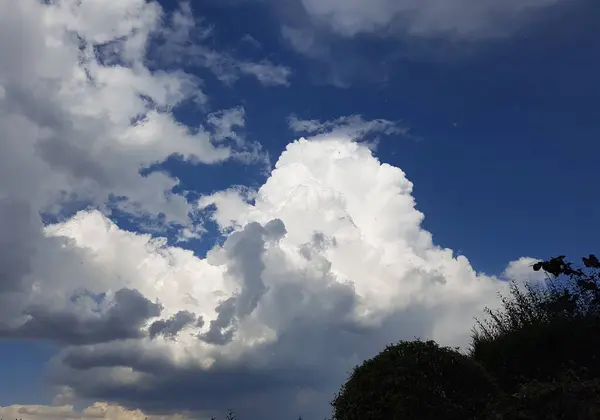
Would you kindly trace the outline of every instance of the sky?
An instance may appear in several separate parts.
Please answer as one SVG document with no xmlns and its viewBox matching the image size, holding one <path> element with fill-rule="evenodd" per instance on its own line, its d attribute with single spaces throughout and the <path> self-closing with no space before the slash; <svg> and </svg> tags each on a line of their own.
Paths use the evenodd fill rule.
<svg viewBox="0 0 600 420">
<path fill-rule="evenodd" d="M 542 281 L 530 268 L 536 260 L 565 254 L 574 261 L 595 250 L 600 203 L 593 190 L 599 179 L 600 95 L 600 5 L 592 0 L 208 0 L 190 2 L 135 0 L 0 0 L 0 269 L 0 357 L 4 379 L 0 385 L 0 418 L 207 420 L 232 408 L 245 420 L 318 419 L 330 414 L 329 402 L 354 366 L 393 342 L 417 337 L 466 348 L 474 318 L 484 316 L 484 307 L 495 308 L 510 282 Z"/>
</svg>

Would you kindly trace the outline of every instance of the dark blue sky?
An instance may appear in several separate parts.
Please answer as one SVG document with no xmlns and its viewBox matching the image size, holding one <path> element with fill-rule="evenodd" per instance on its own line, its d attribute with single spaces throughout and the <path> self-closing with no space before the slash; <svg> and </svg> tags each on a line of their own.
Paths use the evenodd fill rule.
<svg viewBox="0 0 600 420">
<path fill-rule="evenodd" d="M 325 63 L 309 59 L 291 50 L 281 37 L 277 20 L 266 7 L 254 4 L 236 8 L 196 5 L 196 11 L 215 26 L 217 42 L 249 56 L 266 53 L 276 62 L 289 65 L 294 71 L 290 88 L 260 89 L 253 80 L 242 80 L 232 90 L 216 84 L 207 86 L 216 108 L 234 106 L 242 100 L 246 110 L 248 137 L 259 140 L 275 159 L 294 135 L 287 130 L 286 117 L 293 113 L 302 118 L 330 119 L 350 114 L 404 121 L 415 138 L 384 140 L 376 152 L 379 160 L 402 168 L 414 183 L 417 206 L 426 216 L 425 227 L 432 232 L 437 243 L 458 250 L 468 256 L 475 268 L 488 272 L 499 272 L 508 260 L 524 255 L 545 257 L 565 252 L 574 258 L 594 250 L 599 229 L 594 223 L 600 204 L 592 192 L 600 177 L 600 166 L 596 165 L 600 150 L 600 107 L 598 103 L 600 96 L 600 30 L 596 24 L 600 18 L 600 7 L 591 2 L 582 1 L 547 15 L 507 39 L 457 47 L 438 46 L 435 53 L 416 53 L 419 47 L 400 40 L 363 38 L 335 42 L 346 62 L 361 61 L 369 63 L 345 70 L 352 82 L 345 88 L 326 85 L 327 72 L 340 63 Z M 222 184 L 255 182 L 247 173 L 228 168 L 223 170 Z M 262 49 L 240 40 L 247 33 L 261 43 Z M 189 182 L 202 182 L 202 174 L 189 173 Z M 220 189 L 221 185 L 206 184 L 207 189 Z M 387 81 L 381 82 L 380 74 L 385 74 Z"/>
<path fill-rule="evenodd" d="M 565 254 L 574 259 L 596 250 L 600 227 L 596 224 L 600 210 L 597 187 L 600 177 L 600 25 L 600 2 L 575 0 L 571 6 L 549 13 L 509 37 L 498 40 L 451 46 L 441 43 L 419 43 L 397 38 L 323 39 L 333 51 L 331 61 L 310 58 L 292 50 L 280 34 L 280 16 L 265 5 L 252 2 L 231 7 L 202 1 L 192 3 L 196 14 L 215 27 L 215 48 L 253 59 L 266 58 L 293 69 L 290 85 L 264 89 L 253 79 L 241 79 L 228 88 L 207 72 L 202 74 L 212 110 L 245 106 L 247 139 L 259 141 L 269 153 L 273 164 L 286 145 L 298 136 L 288 129 L 287 119 L 292 113 L 303 119 L 327 120 L 358 113 L 366 119 L 381 118 L 400 121 L 410 129 L 411 136 L 382 139 L 375 154 L 381 161 L 402 168 L 413 183 L 417 208 L 425 214 L 424 227 L 432 233 L 435 243 L 466 255 L 475 269 L 491 274 L 500 272 L 508 262 L 525 255 L 542 258 Z M 53 352 L 51 346 L 19 342 L 4 342 L 0 348 L 0 360 L 12 360 L 4 374 L 0 404 L 50 402 L 43 390 L 40 374 Z M 170 161 L 164 168 L 181 178 L 183 185 L 200 193 L 216 191 L 235 184 L 259 187 L 267 177 L 257 168 L 233 163 L 201 167 Z M 194 126 L 201 118 L 197 111 L 190 108 L 177 110 L 180 120 Z M 344 76 L 345 88 L 327 83 L 333 73 Z M 191 242 L 201 255 L 211 244 Z M 260 45 L 240 40 L 250 34 Z M 164 2 L 165 9 L 173 8 L 175 3 Z"/>
</svg>

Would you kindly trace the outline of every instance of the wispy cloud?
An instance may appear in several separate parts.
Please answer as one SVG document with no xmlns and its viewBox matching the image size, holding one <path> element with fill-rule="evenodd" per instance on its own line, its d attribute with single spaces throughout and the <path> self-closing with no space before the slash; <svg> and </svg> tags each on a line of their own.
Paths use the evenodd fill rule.
<svg viewBox="0 0 600 420">
<path fill-rule="evenodd" d="M 190 3 L 183 3 L 180 8 L 172 16 L 168 27 L 163 28 L 160 35 L 161 45 L 157 52 L 161 60 L 186 66 L 198 66 L 210 69 L 220 81 L 230 84 L 235 82 L 242 76 L 252 76 L 262 84 L 266 86 L 287 86 L 292 73 L 291 69 L 285 66 L 275 64 L 267 59 L 256 61 L 248 60 L 237 57 L 222 51 L 218 51 L 207 46 L 208 42 L 213 36 L 213 28 L 194 16 Z"/>
<path fill-rule="evenodd" d="M 507 36 L 536 13 L 559 4 L 565 4 L 567 0 L 516 0 L 494 1 L 462 0 L 428 0 L 424 1 L 404 0 L 395 1 L 389 0 L 375 0 L 371 2 L 335 0 L 297 0 L 306 12 L 306 16 L 319 26 L 325 26 L 342 36 L 351 37 L 360 34 L 405 35 L 416 37 L 447 37 L 473 40 Z"/>
<path fill-rule="evenodd" d="M 291 115 L 288 119 L 288 125 L 290 129 L 296 133 L 315 136 L 322 135 L 330 136 L 335 135 L 351 138 L 358 141 L 367 139 L 371 135 L 384 135 L 388 136 L 395 135 L 405 137 L 410 137 L 410 129 L 401 122 L 382 119 L 366 120 L 360 115 L 354 115 L 339 117 L 335 119 L 326 121 L 322 121 L 315 119 L 304 120 L 299 118 L 295 115 Z M 372 145 L 376 145 L 376 141 Z"/>
<path fill-rule="evenodd" d="M 575 2 L 564 0 L 507 0 L 503 1 L 487 0 L 376 0 L 372 1 L 350 0 L 289 0 L 284 3 L 277 0 L 266 0 L 274 10 L 279 21 L 281 37 L 292 50 L 311 60 L 312 65 L 308 74 L 319 84 L 329 84 L 339 87 L 353 86 L 359 83 L 377 84 L 386 83 L 389 77 L 393 77 L 393 68 L 407 58 L 428 61 L 446 61 L 473 55 L 487 48 L 492 42 L 504 42 L 530 26 L 538 24 L 547 16 L 556 16 L 555 11 L 573 6 Z"/>
</svg>

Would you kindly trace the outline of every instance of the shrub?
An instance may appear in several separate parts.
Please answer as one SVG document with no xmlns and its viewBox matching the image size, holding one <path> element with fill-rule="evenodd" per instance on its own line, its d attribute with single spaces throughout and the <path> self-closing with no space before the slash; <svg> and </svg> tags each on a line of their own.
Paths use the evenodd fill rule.
<svg viewBox="0 0 600 420">
<path fill-rule="evenodd" d="M 582 380 L 582 372 L 568 371 L 550 381 L 546 382 L 534 381 L 521 385 L 516 393 L 507 395 L 494 401 L 490 406 L 488 410 L 487 420 L 596 420 L 600 419 L 600 380 Z"/>
<path fill-rule="evenodd" d="M 496 388 L 492 379 L 477 362 L 451 348 L 441 347 L 433 341 L 405 341 L 387 347 L 378 355 L 355 368 L 350 377 L 332 402 L 333 410 L 333 420 L 380 420 L 384 419 L 421 420 L 435 419 L 460 420 L 474 419 L 481 415 L 491 395 L 495 394 Z"/>
<path fill-rule="evenodd" d="M 600 359 L 597 355 L 597 350 L 600 346 L 600 263 L 594 255 L 583 259 L 585 269 L 574 269 L 570 263 L 566 263 L 563 256 L 535 264 L 533 268 L 537 270 L 543 269 L 549 276 L 546 287 L 528 285 L 522 289 L 513 283 L 508 297 L 502 297 L 502 309 L 495 311 L 488 310 L 489 319 L 484 322 L 478 322 L 473 332 L 470 355 L 485 366 L 488 371 L 496 377 L 500 386 L 507 392 L 515 392 L 522 384 L 533 381 L 550 382 L 569 369 L 586 368 L 587 378 L 600 377 Z"/>
</svg>

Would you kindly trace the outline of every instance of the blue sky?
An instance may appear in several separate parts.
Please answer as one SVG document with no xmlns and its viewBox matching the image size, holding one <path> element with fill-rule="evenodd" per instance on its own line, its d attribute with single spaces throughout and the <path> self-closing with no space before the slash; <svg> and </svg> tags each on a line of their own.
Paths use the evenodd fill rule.
<svg viewBox="0 0 600 420">
<path fill-rule="evenodd" d="M 389 67 L 382 64 L 398 44 L 392 40 L 345 41 L 351 55 L 368 61 L 374 72 L 385 71 L 389 80 L 383 83 L 356 70 L 356 84 L 344 89 L 314 81 L 313 73 L 326 73 L 327 65 L 304 59 L 283 42 L 278 25 L 260 5 L 244 6 L 241 12 L 227 7 L 198 5 L 198 13 L 214 23 L 219 40 L 224 45 L 254 54 L 256 47 L 238 41 L 247 33 L 260 42 L 267 54 L 300 69 L 293 74 L 291 88 L 271 90 L 256 89 L 254 85 L 230 89 L 217 86 L 214 96 L 225 107 L 235 105 L 242 95 L 248 117 L 247 130 L 276 157 L 294 135 L 287 130 L 286 117 L 294 113 L 306 119 L 330 120 L 343 115 L 359 114 L 367 118 L 400 120 L 409 127 L 413 138 L 394 138 L 382 142 L 377 151 L 379 160 L 403 168 L 416 186 L 414 194 L 419 208 L 426 214 L 425 225 L 435 236 L 438 243 L 464 252 L 478 269 L 493 272 L 501 270 L 507 261 L 526 254 L 541 256 L 568 253 L 576 258 L 593 248 L 597 231 L 589 225 L 600 204 L 585 193 L 600 171 L 594 167 L 594 157 L 600 148 L 593 139 L 599 136 L 595 103 L 600 95 L 600 86 L 593 81 L 600 70 L 600 61 L 594 52 L 600 48 L 595 22 L 600 11 L 585 2 L 579 2 L 561 13 L 524 28 L 514 37 L 470 48 L 469 56 L 433 57 L 396 59 Z M 492 256 L 481 248 L 481 239 L 499 244 Z M 231 180 L 236 183 L 248 183 L 244 180 Z M 220 185 L 206 189 L 221 189 Z"/>
<path fill-rule="evenodd" d="M 0 160 L 0 211 L 5 239 L 0 242 L 0 301 L 4 302 L 0 317 L 5 379 L 0 387 L 0 415 L 11 416 L 19 406 L 71 403 L 79 409 L 97 402 L 115 404 L 111 410 L 140 409 L 149 415 L 187 413 L 189 419 L 202 419 L 236 404 L 250 420 L 270 415 L 322 415 L 344 372 L 388 342 L 418 335 L 464 346 L 470 320 L 495 303 L 507 280 L 535 280 L 528 268 L 534 259 L 566 254 L 573 260 L 594 251 L 600 205 L 592 190 L 598 180 L 600 71 L 600 7 L 590 0 L 532 0 L 478 8 L 469 0 L 450 2 L 374 2 L 370 9 L 361 2 L 294 0 L 248 0 L 181 2 L 91 1 L 80 8 L 71 0 L 44 3 L 26 0 L 5 18 L 1 16 L 0 121 L 7 152 Z M 12 28 L 19 34 L 12 43 L 2 33 Z M 152 325 L 161 332 L 149 338 Z M 191 392 L 207 394 L 195 401 Z M 312 348 L 299 355 L 301 344 Z"/>
</svg>

